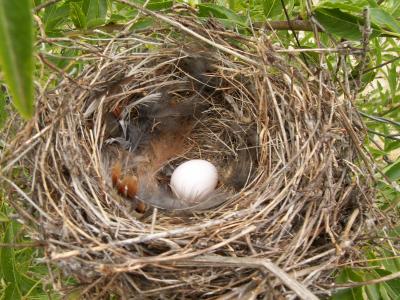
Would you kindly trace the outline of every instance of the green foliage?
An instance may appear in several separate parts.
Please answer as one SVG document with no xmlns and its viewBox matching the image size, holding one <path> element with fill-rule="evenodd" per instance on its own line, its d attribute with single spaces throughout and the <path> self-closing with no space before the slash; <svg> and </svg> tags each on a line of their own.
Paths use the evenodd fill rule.
<svg viewBox="0 0 400 300">
<path fill-rule="evenodd" d="M 74 24 L 77 29 L 86 29 L 87 27 L 87 19 L 83 11 L 83 7 L 80 4 L 76 3 L 71 3 L 70 6 L 71 11 L 70 9 L 71 18 Z"/>
<path fill-rule="evenodd" d="M 33 51 L 33 20 L 31 10 L 31 0 L 25 0 L 11 1 L 7 0 L 0 0 L 0 63 L 4 77 L 10 92 L 14 105 L 24 118 L 28 118 L 32 116 L 34 112 L 33 107 L 33 74 L 34 70 Z"/>
<path fill-rule="evenodd" d="M 27 247 L 19 249 L 9 247 L 0 247 L 0 299 L 4 300 L 25 299 L 48 299 L 48 295 L 44 290 L 42 279 L 47 272 L 47 267 L 34 263 L 34 257 L 39 255 L 38 249 Z M 25 243 L 29 241 L 24 235 L 24 227 L 17 222 L 12 220 L 8 216 L 12 210 L 0 200 L 0 242 L 7 244 Z"/>
<path fill-rule="evenodd" d="M 7 102 L 7 96 L 5 92 L 0 90 L 0 128 L 2 128 L 7 118 L 6 106 Z"/>
<path fill-rule="evenodd" d="M 86 17 L 86 21 L 87 27 L 94 27 L 105 24 L 107 12 L 107 0 L 84 0 L 83 3 L 84 10 Z"/>
<path fill-rule="evenodd" d="M 371 21 L 374 23 L 379 26 L 383 28 L 389 28 L 387 29 L 396 33 L 400 33 L 400 23 L 391 15 L 386 11 L 380 8 L 372 8 L 370 9 Z"/>
<path fill-rule="evenodd" d="M 362 12 L 365 7 L 369 7 L 370 18 L 373 30 L 373 36 L 376 36 L 385 33 L 396 35 L 396 34 L 400 33 L 400 23 L 388 12 L 382 8 L 376 7 L 376 3 L 372 6 L 367 3 L 372 1 L 369 1 L 364 0 L 358 1 L 337 1 L 331 0 L 329 1 L 325 1 L 319 4 L 315 11 L 316 18 L 328 33 L 334 34 L 342 38 L 357 41 L 362 39 L 362 34 L 364 22 L 362 16 Z"/>
<path fill-rule="evenodd" d="M 56 32 L 58 28 L 62 26 L 62 25 L 69 16 L 70 14 L 70 7 L 68 3 L 64 3 L 60 5 L 52 5 L 46 8 L 43 15 L 42 20 L 44 24 L 46 33 L 49 34 Z"/>
<path fill-rule="evenodd" d="M 247 27 L 246 20 L 246 18 L 237 14 L 233 11 L 227 8 L 217 5 L 210 3 L 206 3 L 208 4 L 200 4 L 198 5 L 199 13 L 198 12 L 199 17 L 205 18 L 210 17 L 214 17 L 218 19 L 228 26 L 228 24 L 235 25 L 239 25 L 243 27 Z"/>
<path fill-rule="evenodd" d="M 70 15 L 73 22 L 76 28 L 80 29 L 84 29 L 91 28 L 105 24 L 106 20 L 107 8 L 107 0 L 81 0 L 83 1 L 72 2 L 69 4 L 70 8 Z"/>
<path fill-rule="evenodd" d="M 352 283 L 363 282 L 381 278 L 387 276 L 400 272 L 400 259 L 397 253 L 391 248 L 389 243 L 385 243 L 374 248 L 369 247 L 364 250 L 368 268 L 345 268 L 341 270 L 336 278 L 337 284 L 352 282 Z M 342 289 L 337 292 L 332 298 L 334 300 L 365 300 L 386 299 L 390 300 L 399 299 L 400 291 L 400 278 L 396 278 L 376 284 L 366 285 Z M 395 238 L 399 236 L 400 231 L 398 229 L 386 234 L 390 237 Z"/>
<path fill-rule="evenodd" d="M 360 17 L 344 12 L 337 8 L 332 9 L 320 8 L 315 11 L 315 15 L 317 19 L 326 31 L 326 32 L 331 33 L 343 38 L 350 40 L 359 41 L 362 37 L 362 28 L 361 24 L 362 22 Z"/>
<path fill-rule="evenodd" d="M 266 0 L 264 3 L 263 8 L 265 17 L 268 19 L 278 15 L 281 14 L 283 9 L 282 8 L 281 0 Z"/>
<path fill-rule="evenodd" d="M 169 0 L 154 0 L 152 1 L 150 0 L 147 5 L 146 8 L 151 9 L 149 10 L 157 11 L 166 10 L 171 8 L 173 4 L 173 1 Z M 136 1 L 143 5 L 147 1 Z"/>
</svg>

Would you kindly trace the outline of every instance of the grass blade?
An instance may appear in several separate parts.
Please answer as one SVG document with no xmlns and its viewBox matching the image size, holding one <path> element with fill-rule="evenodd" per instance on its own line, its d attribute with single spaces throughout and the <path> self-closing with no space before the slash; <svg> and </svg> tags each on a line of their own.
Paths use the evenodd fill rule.
<svg viewBox="0 0 400 300">
<path fill-rule="evenodd" d="M 10 93 L 13 99 L 13 104 L 24 118 L 28 118 L 32 116 L 34 111 L 33 102 L 33 71 L 34 67 L 33 54 L 33 25 L 31 7 L 31 0 L 25 0 L 11 1 L 7 0 L 0 0 L 0 64 Z"/>
</svg>

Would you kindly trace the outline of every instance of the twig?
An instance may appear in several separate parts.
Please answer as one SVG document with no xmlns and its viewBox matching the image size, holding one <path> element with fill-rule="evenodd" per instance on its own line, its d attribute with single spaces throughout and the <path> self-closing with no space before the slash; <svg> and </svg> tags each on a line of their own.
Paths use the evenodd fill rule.
<svg viewBox="0 0 400 300">
<path fill-rule="evenodd" d="M 169 256 L 147 257 L 142 257 L 128 260 L 124 263 L 120 265 L 114 264 L 108 266 L 106 265 L 100 265 L 98 270 L 106 269 L 110 272 L 119 273 L 123 273 L 132 271 L 137 269 L 140 265 L 145 264 L 169 263 L 173 262 L 174 264 L 181 260 L 196 257 L 202 255 L 206 253 L 210 253 L 238 239 L 245 236 L 251 232 L 256 231 L 256 226 L 250 225 L 237 234 L 231 237 L 209 247 L 204 249 L 198 250 L 193 252 L 181 253 Z"/>
<path fill-rule="evenodd" d="M 286 21 L 268 21 L 267 26 L 265 26 L 265 22 L 256 22 L 253 26 L 258 28 L 265 27 L 265 29 L 280 30 L 285 30 L 306 31 L 312 31 L 312 25 L 310 21 L 302 20 L 288 20 Z M 319 31 L 321 31 L 320 28 Z"/>
<path fill-rule="evenodd" d="M 394 125 L 395 126 L 400 127 L 400 122 L 395 121 L 385 118 L 377 116 L 370 115 L 361 111 L 359 111 L 360 114 L 365 117 L 378 122 Z"/>
<path fill-rule="evenodd" d="M 301 45 L 295 30 L 293 28 L 285 5 L 284 0 L 280 0 L 281 4 L 282 7 L 286 18 L 291 31 L 299 48 L 301 48 Z M 301 53 L 302 57 L 307 67 L 309 66 L 308 63 L 306 55 L 302 52 Z"/>
<path fill-rule="evenodd" d="M 288 21 L 268 21 L 267 27 L 265 22 L 255 22 L 254 25 L 255 28 L 263 28 L 273 30 L 281 30 L 285 31 L 290 30 L 313 32 L 324 32 L 322 26 L 318 23 L 315 31 L 313 29 L 312 22 L 307 20 L 290 20 L 290 26 Z M 386 37 L 399 38 L 399 35 L 393 32 L 393 33 L 389 31 L 385 31 L 379 36 Z M 312 16 L 313 23 L 315 18 Z"/>
<path fill-rule="evenodd" d="M 2 176 L 0 176 L 0 179 L 6 182 L 10 185 L 29 203 L 42 215 L 46 218 L 51 221 L 53 221 L 51 217 L 41 208 L 21 189 L 13 182 L 7 178 Z"/>
<path fill-rule="evenodd" d="M 368 129 L 368 132 L 372 134 L 373 134 L 386 138 L 398 141 L 400 141 L 400 137 L 397 136 L 399 135 L 388 135 L 375 131 Z"/>
<path fill-rule="evenodd" d="M 247 257 L 233 257 L 211 256 L 203 256 L 192 259 L 191 261 L 199 263 L 203 263 L 207 264 L 211 266 L 222 265 L 237 265 L 243 267 L 256 267 L 268 270 L 270 272 L 280 279 L 282 282 L 284 284 L 296 293 L 301 299 L 308 300 L 316 300 L 318 299 L 309 289 L 299 282 L 278 266 L 268 259 L 259 259 Z"/>
<path fill-rule="evenodd" d="M 88 251 L 92 252 L 96 252 L 103 251 L 107 249 L 112 248 L 116 246 L 125 246 L 134 244 L 143 243 L 170 237 L 174 237 L 190 233 L 194 234 L 199 231 L 214 226 L 222 224 L 227 221 L 236 218 L 243 217 L 255 211 L 251 209 L 236 212 L 228 215 L 221 219 L 217 220 L 213 220 L 202 224 L 180 228 L 175 229 L 158 233 L 149 234 L 129 239 L 114 242 L 97 246 L 92 247 L 88 247 Z M 57 260 L 75 256 L 82 254 L 80 250 L 72 250 L 62 253 L 53 253 L 51 259 L 53 260 Z"/>
<path fill-rule="evenodd" d="M 363 286 L 376 284 L 385 282 L 391 280 L 395 279 L 400 278 L 400 272 L 396 272 L 389 275 L 384 276 L 379 278 L 361 282 L 355 282 L 340 284 L 335 284 L 334 287 L 341 288 L 350 288 Z"/>
<path fill-rule="evenodd" d="M 359 49 L 356 48 L 354 49 L 344 48 L 321 48 L 305 49 L 301 48 L 303 49 L 279 49 L 275 50 L 275 52 L 280 53 L 292 53 L 299 52 L 297 53 L 306 52 L 310 52 L 329 53 L 336 53 L 353 54 L 357 54 L 363 50 Z"/>
<path fill-rule="evenodd" d="M 398 109 L 400 109 L 400 104 L 396 105 L 395 106 L 388 109 L 379 114 L 380 117 L 381 115 L 381 117 L 385 115 L 389 114 Z"/>
<path fill-rule="evenodd" d="M 47 246 L 45 241 L 37 241 L 39 242 L 21 243 L 0 243 L 0 248 L 39 248 Z"/>
<path fill-rule="evenodd" d="M 34 12 L 36 13 L 40 11 L 40 10 L 56 3 L 62 1 L 60 0 L 51 0 L 36 6 L 35 8 L 34 6 Z"/>
<path fill-rule="evenodd" d="M 367 73 L 376 69 L 378 69 L 382 67 L 392 63 L 400 59 L 400 55 L 399 57 L 396 57 L 390 60 L 380 64 L 374 67 L 369 68 L 364 70 L 363 74 Z"/>
<path fill-rule="evenodd" d="M 369 51 L 369 46 L 370 36 L 372 32 L 371 27 L 370 16 L 370 12 L 368 7 L 366 7 L 363 12 L 364 18 L 363 39 L 363 50 L 361 55 L 361 59 L 360 66 L 357 83 L 358 91 L 361 89 L 362 81 L 362 75 L 364 74 L 364 70 L 366 65 L 367 58 L 367 54 Z"/>
<path fill-rule="evenodd" d="M 165 16 L 149 10 L 144 8 L 140 5 L 126 0 L 115 0 L 122 3 L 135 8 L 143 12 L 148 15 L 155 17 L 177 28 L 210 45 L 226 53 L 233 55 L 250 64 L 254 66 L 259 67 L 260 63 L 256 61 L 229 48 L 223 46 L 212 41 L 212 40 L 208 39 L 201 35 L 186 27 L 182 24 Z"/>
<path fill-rule="evenodd" d="M 62 77 L 66 78 L 78 86 L 82 88 L 84 88 L 89 89 L 86 87 L 84 87 L 81 85 L 75 79 L 70 76 L 63 70 L 59 68 L 46 59 L 43 54 L 39 53 L 38 56 L 41 61 L 51 69 L 56 72 L 60 74 Z"/>
</svg>

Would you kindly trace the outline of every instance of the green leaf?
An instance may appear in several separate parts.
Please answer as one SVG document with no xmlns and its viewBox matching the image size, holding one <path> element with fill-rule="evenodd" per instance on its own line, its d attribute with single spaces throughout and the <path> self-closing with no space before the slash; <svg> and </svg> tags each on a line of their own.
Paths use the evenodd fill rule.
<svg viewBox="0 0 400 300">
<path fill-rule="evenodd" d="M 328 0 L 326 1 L 321 1 L 318 5 L 319 9 L 320 8 L 339 9 L 346 12 L 349 12 L 358 14 L 362 12 L 364 8 L 370 6 L 375 7 L 376 5 L 377 4 L 370 0 Z"/>
<path fill-rule="evenodd" d="M 376 76 L 376 72 L 374 71 L 370 71 L 365 73 L 361 76 L 361 80 L 364 86 L 366 86 L 374 80 Z"/>
<path fill-rule="evenodd" d="M 76 28 L 81 29 L 86 29 L 87 27 L 87 22 L 85 14 L 84 14 L 82 5 L 77 3 L 70 3 L 71 13 L 71 18 Z"/>
<path fill-rule="evenodd" d="M 400 141 L 393 141 L 388 139 L 385 143 L 384 149 L 386 152 L 390 152 L 397 149 L 400 149 Z"/>
<path fill-rule="evenodd" d="M 7 102 L 7 96 L 5 92 L 1 91 L 0 92 L 0 129 L 2 128 L 5 123 L 5 122 L 7 118 L 6 106 Z"/>
<path fill-rule="evenodd" d="M 389 296 L 393 299 L 399 295 L 400 295 L 400 280 L 398 279 L 393 279 L 384 282 L 382 284 L 386 291 Z M 385 270 L 379 269 L 375 269 L 374 272 L 376 272 L 378 276 L 377 275 L 378 278 L 383 277 L 389 275 L 393 274 L 392 273 Z"/>
<path fill-rule="evenodd" d="M 340 291 L 336 293 L 332 296 L 332 300 L 358 300 L 363 299 L 362 294 L 363 294 L 361 286 L 356 288 L 346 289 Z M 359 273 L 354 270 L 349 268 L 344 268 L 346 269 L 341 270 L 339 274 L 336 277 L 336 282 L 339 283 L 346 283 L 350 281 L 355 282 L 360 282 L 364 279 Z"/>
<path fill-rule="evenodd" d="M 10 220 L 7 216 L 7 215 L 0 211 L 0 223 L 3 222 L 9 222 Z"/>
<path fill-rule="evenodd" d="M 141 30 L 149 28 L 154 25 L 154 19 L 150 17 L 146 17 L 139 19 L 136 23 L 132 25 L 131 30 L 135 31 L 136 30 Z"/>
<path fill-rule="evenodd" d="M 271 18 L 278 15 L 282 13 L 283 11 L 282 5 L 280 0 L 265 0 L 263 4 L 263 8 L 265 17 L 267 18 Z"/>
<path fill-rule="evenodd" d="M 82 295 L 83 289 L 76 289 L 66 295 L 65 299 L 68 300 L 78 300 L 82 299 Z"/>
<path fill-rule="evenodd" d="M 127 17 L 123 15 L 119 14 L 112 14 L 108 20 L 108 24 L 112 23 L 125 22 L 127 19 Z"/>
<path fill-rule="evenodd" d="M 384 285 L 385 284 L 378 284 L 380 295 L 381 298 L 379 299 L 386 300 L 392 300 L 389 295 Z"/>
<path fill-rule="evenodd" d="M 356 287 L 358 288 L 345 289 L 338 292 L 333 295 L 331 299 L 334 300 L 361 300 L 363 299 L 362 294 L 362 288 L 360 287 Z"/>
<path fill-rule="evenodd" d="M 392 16 L 396 18 L 400 17 L 400 2 L 397 2 L 393 8 L 393 9 L 392 12 L 393 10 Z"/>
<path fill-rule="evenodd" d="M 166 0 L 168 1 L 150 1 L 146 7 L 147 8 L 150 10 L 158 11 L 163 10 L 170 9 L 173 5 L 173 1 Z"/>
<path fill-rule="evenodd" d="M 377 0 L 367 0 L 369 4 L 369 6 L 374 8 L 375 7 L 379 7 L 379 4 L 375 1 Z"/>
<path fill-rule="evenodd" d="M 396 181 L 400 179 L 400 157 L 397 161 L 386 168 L 385 168 L 384 172 L 386 176 L 390 178 L 392 181 Z"/>
<path fill-rule="evenodd" d="M 373 147 L 368 147 L 368 150 L 373 157 L 376 158 L 381 157 L 387 155 L 387 152 L 377 149 Z"/>
<path fill-rule="evenodd" d="M 88 28 L 97 26 L 102 25 L 104 24 L 106 20 L 107 10 L 107 0 L 84 0 L 83 7 L 84 7 L 84 11 L 86 14 L 86 18 L 87 26 Z"/>
<path fill-rule="evenodd" d="M 22 295 L 19 288 L 18 284 L 21 280 L 20 275 L 17 271 L 16 268 L 15 253 L 13 248 L 9 247 L 2 247 L 0 250 L 0 254 L 1 274 L 7 285 L 5 293 L 5 299 L 20 299 Z M 11 222 L 6 227 L 6 228 L 3 240 L 4 243 L 10 243 L 14 242 L 15 230 L 15 223 Z"/>
<path fill-rule="evenodd" d="M 246 20 L 247 19 L 241 16 L 240 16 L 231 10 L 227 8 L 217 5 L 209 3 L 205 4 L 200 4 L 198 5 L 199 11 L 199 16 L 202 17 L 213 17 L 221 19 L 225 19 L 231 21 L 236 24 L 240 25 L 244 27 L 247 27 Z"/>
<path fill-rule="evenodd" d="M 20 0 L 16 1 L 0 0 L 0 64 L 15 107 L 24 118 L 30 118 L 34 112 L 34 101 L 33 78 L 34 63 L 33 56 L 33 28 L 31 8 L 31 0 Z"/>
<path fill-rule="evenodd" d="M 362 25 L 361 19 L 354 16 L 348 13 L 343 12 L 338 9 L 331 9 L 319 8 L 315 11 L 315 15 L 319 23 L 324 27 L 327 32 L 349 40 L 360 40 L 362 37 L 362 33 L 360 29 Z"/>
<path fill-rule="evenodd" d="M 387 12 L 381 8 L 371 8 L 370 11 L 371 21 L 376 24 L 382 27 L 385 27 L 396 33 L 400 33 L 400 23 L 391 15 Z"/>
<path fill-rule="evenodd" d="M 46 8 L 42 19 L 44 24 L 46 33 L 52 32 L 56 30 L 58 26 L 59 26 L 64 23 L 67 18 L 69 17 L 70 13 L 70 5 L 67 3 L 60 6 L 54 5 L 52 5 Z"/>
<path fill-rule="evenodd" d="M 169 9 L 173 6 L 173 1 L 171 0 L 151 0 L 147 2 L 146 8 L 150 10 L 159 11 Z M 148 1 L 140 0 L 135 0 L 132 2 L 136 2 L 142 5 L 143 5 Z"/>
<path fill-rule="evenodd" d="M 380 294 L 379 289 L 377 285 L 368 285 L 366 286 L 365 287 L 365 291 L 367 295 L 368 299 L 374 300 L 376 299 L 380 299 Z"/>
</svg>

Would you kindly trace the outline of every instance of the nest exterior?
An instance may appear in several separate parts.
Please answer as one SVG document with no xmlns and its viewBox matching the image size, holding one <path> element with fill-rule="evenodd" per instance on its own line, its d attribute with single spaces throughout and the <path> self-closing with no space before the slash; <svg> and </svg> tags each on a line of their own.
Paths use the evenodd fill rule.
<svg viewBox="0 0 400 300">
<path fill-rule="evenodd" d="M 31 224 L 34 238 L 46 242 L 45 261 L 59 267 L 65 276 L 73 276 L 80 285 L 82 294 L 90 299 L 107 297 L 112 294 L 131 299 L 177 299 L 197 298 L 224 299 L 258 297 L 273 299 L 281 296 L 309 298 L 311 294 L 329 293 L 328 283 L 332 281 L 332 271 L 336 265 L 350 260 L 368 208 L 366 180 L 358 175 L 364 172 L 357 149 L 363 134 L 350 102 L 338 97 L 339 93 L 324 71 L 306 67 L 294 54 L 278 54 L 265 36 L 250 39 L 193 22 L 191 18 L 177 17 L 174 21 L 202 36 L 205 42 L 185 32 L 164 25 L 155 33 L 128 34 L 98 40 L 86 57 L 89 61 L 78 76 L 64 74 L 55 88 L 46 88 L 39 94 L 37 114 L 13 142 L 6 162 L 29 170 L 32 190 L 29 194 L 18 188 L 15 203 L 26 223 Z M 129 154 L 129 149 L 111 137 L 107 116 L 112 112 L 127 113 L 133 119 L 138 118 L 139 104 L 148 101 L 143 98 L 159 93 L 173 95 L 178 103 L 197 98 L 208 105 L 198 114 L 190 136 L 185 141 L 187 151 L 169 160 L 168 165 L 175 166 L 185 159 L 200 158 L 211 160 L 227 179 L 225 199 L 209 209 L 177 211 L 146 203 L 145 212 L 138 213 L 134 201 L 118 194 L 111 183 L 110 164 L 122 152 Z M 21 180 L 10 175 L 8 181 L 20 184 Z M 241 156 L 243 148 L 251 156 L 250 160 Z M 151 100 L 153 106 L 163 99 L 156 97 Z M 235 186 L 238 177 L 242 182 Z"/>
</svg>

